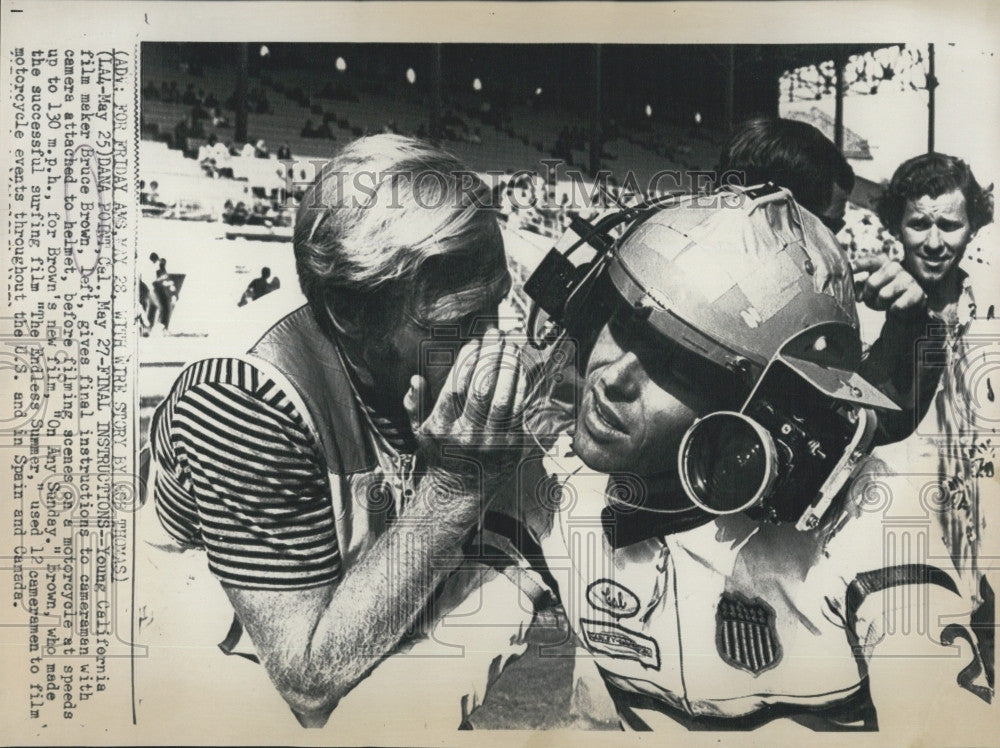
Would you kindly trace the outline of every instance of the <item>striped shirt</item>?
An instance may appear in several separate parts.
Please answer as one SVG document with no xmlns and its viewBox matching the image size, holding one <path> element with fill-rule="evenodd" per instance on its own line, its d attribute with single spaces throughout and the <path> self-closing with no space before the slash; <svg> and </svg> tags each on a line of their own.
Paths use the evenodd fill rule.
<svg viewBox="0 0 1000 748">
<path fill-rule="evenodd" d="M 337 581 L 341 570 L 329 484 L 320 449 L 292 402 L 272 380 L 244 361 L 223 358 L 201 361 L 185 370 L 151 419 L 151 445 L 158 468 L 153 489 L 156 509 L 162 525 L 178 542 L 206 550 L 210 570 L 224 583 L 239 587 L 263 589 L 302 589 Z"/>
</svg>

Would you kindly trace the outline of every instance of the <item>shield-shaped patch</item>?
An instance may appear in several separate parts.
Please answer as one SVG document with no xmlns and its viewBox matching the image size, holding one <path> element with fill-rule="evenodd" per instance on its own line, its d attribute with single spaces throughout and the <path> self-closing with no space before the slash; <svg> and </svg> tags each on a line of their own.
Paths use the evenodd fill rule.
<svg viewBox="0 0 1000 748">
<path fill-rule="evenodd" d="M 760 598 L 750 599 L 738 593 L 725 592 L 721 597 L 717 608 L 716 621 L 716 645 L 721 658 L 729 665 L 747 671 L 755 676 L 775 666 L 781 659 L 782 649 L 778 639 L 775 624 L 776 618 L 774 609 Z"/>
</svg>

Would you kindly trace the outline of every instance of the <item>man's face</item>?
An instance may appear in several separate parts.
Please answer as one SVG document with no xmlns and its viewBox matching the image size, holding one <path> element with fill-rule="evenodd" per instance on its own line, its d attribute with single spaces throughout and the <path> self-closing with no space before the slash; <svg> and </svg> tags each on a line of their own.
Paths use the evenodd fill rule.
<svg viewBox="0 0 1000 748">
<path fill-rule="evenodd" d="M 588 361 L 583 397 L 574 436 L 574 451 L 590 468 L 602 472 L 627 472 L 647 477 L 676 470 L 676 458 L 682 436 L 698 415 L 709 410 L 708 400 L 684 363 L 683 357 L 658 344 L 645 325 L 626 310 L 615 314 L 601 332 Z"/>
<path fill-rule="evenodd" d="M 385 350 L 384 373 L 389 373 L 387 384 L 391 390 L 387 395 L 400 404 L 408 388 L 410 379 L 415 373 L 424 376 L 428 385 L 428 402 L 423 404 L 425 414 L 429 413 L 444 385 L 447 376 L 463 345 L 471 339 L 482 336 L 487 330 L 497 327 L 499 305 L 511 289 L 511 280 L 502 247 L 481 257 L 476 277 L 470 280 L 468 273 L 446 273 L 447 281 L 426 292 L 412 304 L 412 310 L 381 346 Z"/>
<path fill-rule="evenodd" d="M 904 208 L 899 237 L 905 250 L 904 267 L 928 293 L 945 279 L 961 258 L 972 236 L 967 213 L 965 197 L 959 189 L 934 197 L 925 195 L 917 199 L 908 200 Z"/>
</svg>

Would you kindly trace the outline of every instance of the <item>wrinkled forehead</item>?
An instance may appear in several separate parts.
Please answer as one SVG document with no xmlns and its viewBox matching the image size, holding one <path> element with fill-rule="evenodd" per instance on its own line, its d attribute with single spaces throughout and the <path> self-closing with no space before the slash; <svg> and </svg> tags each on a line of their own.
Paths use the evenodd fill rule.
<svg viewBox="0 0 1000 748">
<path fill-rule="evenodd" d="M 904 212 L 905 216 L 920 215 L 931 217 L 945 216 L 956 218 L 966 215 L 966 201 L 962 191 L 955 189 L 937 196 L 926 194 L 916 198 L 912 198 L 907 201 Z"/>
</svg>

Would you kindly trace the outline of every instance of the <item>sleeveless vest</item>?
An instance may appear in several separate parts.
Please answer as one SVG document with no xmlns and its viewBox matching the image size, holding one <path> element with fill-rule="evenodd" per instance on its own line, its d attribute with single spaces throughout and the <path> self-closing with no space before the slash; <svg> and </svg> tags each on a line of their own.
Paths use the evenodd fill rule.
<svg viewBox="0 0 1000 748">
<path fill-rule="evenodd" d="M 385 528 L 388 514 L 401 512 L 404 494 L 412 491 L 412 456 L 398 454 L 377 431 L 364 409 L 351 381 L 344 361 L 337 347 L 321 330 L 308 306 L 303 306 L 283 318 L 268 330 L 243 358 L 275 381 L 293 402 L 317 442 L 329 482 L 338 542 L 343 566 L 346 570 Z"/>
<path fill-rule="evenodd" d="M 385 531 L 391 518 L 399 515 L 416 490 L 413 455 L 399 454 L 379 433 L 369 417 L 351 381 L 342 354 L 320 328 L 307 305 L 280 319 L 241 358 L 272 379 L 293 403 L 317 442 L 327 475 L 343 571 L 347 574 L 359 556 Z M 473 538 L 466 544 L 464 569 L 487 566 L 504 575 L 530 600 L 532 606 L 546 605 L 551 599 L 551 583 L 526 560 L 522 545 L 528 535 L 516 515 L 516 481 L 494 501 Z M 478 577 L 467 573 L 453 575 L 438 589 L 422 620 L 424 628 L 433 628 L 438 617 L 475 593 Z M 242 637 L 242 626 L 234 616 L 228 635 L 219 646 L 224 652 L 256 659 L 255 655 L 235 650 Z M 538 558 L 540 552 L 526 554 Z"/>
</svg>

